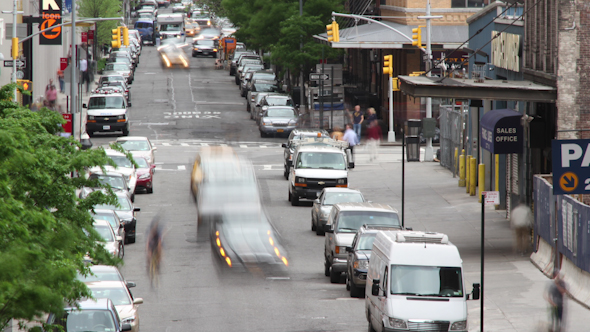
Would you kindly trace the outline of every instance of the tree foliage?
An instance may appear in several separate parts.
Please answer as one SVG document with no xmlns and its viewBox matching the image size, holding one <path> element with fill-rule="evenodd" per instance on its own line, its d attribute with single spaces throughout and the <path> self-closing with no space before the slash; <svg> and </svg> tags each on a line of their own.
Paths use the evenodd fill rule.
<svg viewBox="0 0 590 332">
<path fill-rule="evenodd" d="M 122 16 L 121 11 L 121 2 L 118 0 L 81 0 L 78 12 L 79 17 L 94 18 L 99 18 L 118 17 Z M 118 23 L 117 21 L 102 21 L 97 23 L 97 39 L 98 45 L 109 44 L 110 46 L 111 34 L 111 30 L 117 27 Z"/>
<path fill-rule="evenodd" d="M 94 229 L 89 211 L 96 203 L 116 203 L 113 192 L 109 189 L 106 195 L 98 192 L 83 200 L 76 197 L 76 190 L 84 186 L 97 185 L 84 177 L 84 170 L 90 167 L 113 164 L 102 149 L 81 150 L 81 145 L 73 139 L 59 136 L 64 120 L 59 114 L 44 108 L 34 113 L 10 100 L 15 87 L 11 84 L 0 89 L 0 329 L 4 328 L 10 319 L 32 321 L 43 314 L 63 310 L 63 304 L 89 295 L 87 288 L 76 277 L 78 272 L 89 273 L 83 260 L 86 253 L 94 262 L 110 264 L 118 263 L 100 244 L 101 239 Z M 82 176 L 71 177 L 78 170 Z"/>
</svg>

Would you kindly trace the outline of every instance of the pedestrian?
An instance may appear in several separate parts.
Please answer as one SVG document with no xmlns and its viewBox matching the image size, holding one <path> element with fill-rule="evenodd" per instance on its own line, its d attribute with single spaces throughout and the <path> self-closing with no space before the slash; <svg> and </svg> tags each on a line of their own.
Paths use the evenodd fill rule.
<svg viewBox="0 0 590 332">
<path fill-rule="evenodd" d="M 160 45 L 160 35 L 159 28 L 156 28 L 156 29 L 153 35 L 153 42 L 156 47 L 159 47 Z"/>
<path fill-rule="evenodd" d="M 360 105 L 356 105 L 353 114 L 352 113 L 353 119 L 353 128 L 360 141 L 361 135 L 361 125 L 364 120 L 364 115 L 362 114 Z"/>
<path fill-rule="evenodd" d="M 373 122 L 368 122 L 369 124 L 367 131 L 368 144 L 370 156 L 370 161 L 376 160 L 378 154 L 378 150 L 382 136 L 382 131 L 377 119 L 371 121 Z"/>
<path fill-rule="evenodd" d="M 354 146 L 358 145 L 359 141 L 359 139 L 357 135 L 353 129 L 352 130 L 353 126 L 352 124 L 347 124 L 346 127 L 343 138 L 344 141 L 348 142 L 349 145 L 347 149 L 351 152 L 350 153 L 351 162 L 354 163 Z"/>
<path fill-rule="evenodd" d="M 50 79 L 50 81 L 46 88 L 45 95 L 46 102 L 47 102 L 46 106 L 51 109 L 55 110 L 56 101 L 57 97 L 57 90 L 54 84 L 52 79 Z"/>
<path fill-rule="evenodd" d="M 554 269 L 553 275 L 553 279 L 549 286 L 545 295 L 545 299 L 549 302 L 551 315 L 551 320 L 549 328 L 549 331 L 554 332 L 561 332 L 564 328 L 563 318 L 564 306 L 564 295 L 567 290 L 566 285 L 563 278 L 560 274 L 559 270 Z"/>
<path fill-rule="evenodd" d="M 514 233 L 515 239 L 515 246 L 516 252 L 522 255 L 526 253 L 530 243 L 530 232 L 532 224 L 532 215 L 531 210 L 524 202 L 524 200 L 521 200 L 518 206 L 515 207 L 511 212 L 510 223 Z"/>
<path fill-rule="evenodd" d="M 61 69 L 58 69 L 57 74 L 59 82 L 60 89 L 60 93 L 65 93 L 65 88 L 64 73 Z"/>
<path fill-rule="evenodd" d="M 367 113 L 367 117 L 365 120 L 368 125 L 371 125 L 374 120 L 377 120 L 377 117 L 375 109 L 371 107 L 372 108 L 368 108 Z"/>
<path fill-rule="evenodd" d="M 333 139 L 338 141 L 342 141 L 343 139 L 344 133 L 342 132 L 342 128 L 338 127 L 340 126 L 335 126 L 330 136 Z"/>
<path fill-rule="evenodd" d="M 80 60 L 80 69 L 82 77 L 81 80 L 81 82 L 82 86 L 85 82 L 86 84 L 86 92 L 88 92 L 89 88 L 89 84 L 88 67 L 88 63 L 86 59 L 84 58 Z"/>
</svg>

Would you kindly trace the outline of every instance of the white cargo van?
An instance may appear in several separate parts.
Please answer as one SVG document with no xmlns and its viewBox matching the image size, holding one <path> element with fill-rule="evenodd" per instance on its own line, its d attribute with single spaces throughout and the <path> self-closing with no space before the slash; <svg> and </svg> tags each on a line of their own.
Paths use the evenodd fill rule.
<svg viewBox="0 0 590 332">
<path fill-rule="evenodd" d="M 368 271 L 366 285 L 366 314 L 369 325 L 369 331 L 467 331 L 467 301 L 469 294 L 465 294 L 462 260 L 456 247 L 450 243 L 446 234 L 414 231 L 380 231 L 374 240 Z M 473 293 L 474 298 L 479 298 L 478 288 Z"/>
</svg>

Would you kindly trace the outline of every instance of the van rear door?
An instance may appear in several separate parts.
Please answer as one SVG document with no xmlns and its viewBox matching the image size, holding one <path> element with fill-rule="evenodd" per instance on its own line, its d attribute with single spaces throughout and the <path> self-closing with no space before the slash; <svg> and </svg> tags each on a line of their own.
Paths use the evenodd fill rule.
<svg viewBox="0 0 590 332">
<path fill-rule="evenodd" d="M 137 21 L 135 24 L 135 29 L 139 31 L 141 37 L 144 42 L 146 41 L 151 42 L 153 41 L 153 22 L 145 21 Z"/>
</svg>

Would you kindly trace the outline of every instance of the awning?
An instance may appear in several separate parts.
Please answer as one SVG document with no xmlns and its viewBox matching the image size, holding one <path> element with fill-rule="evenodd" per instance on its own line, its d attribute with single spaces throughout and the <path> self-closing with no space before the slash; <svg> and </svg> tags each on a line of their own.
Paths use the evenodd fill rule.
<svg viewBox="0 0 590 332">
<path fill-rule="evenodd" d="M 340 41 L 331 43 L 332 48 L 390 49 L 400 49 L 406 47 L 412 47 L 416 49 L 412 44 L 411 40 L 405 38 L 398 33 L 379 24 L 371 23 L 340 29 Z M 440 26 L 433 26 L 432 31 L 432 42 L 433 46 L 440 47 L 444 49 L 453 49 L 459 47 L 465 40 L 469 39 L 468 32 L 468 26 L 464 25 L 444 25 Z M 418 27 L 385 21 L 381 21 L 384 23 L 410 38 L 413 34 L 412 29 Z M 324 43 L 328 43 L 327 38 L 327 33 L 322 33 L 313 37 Z M 424 28 L 423 36 L 426 33 Z M 425 38 L 422 43 L 426 43 Z"/>
<path fill-rule="evenodd" d="M 523 127 L 521 123 L 522 114 L 510 109 L 501 109 L 499 110 L 491 110 L 484 114 L 481 120 L 481 127 L 480 140 L 482 148 L 494 154 L 499 154 L 522 153 L 523 149 Z"/>
</svg>

